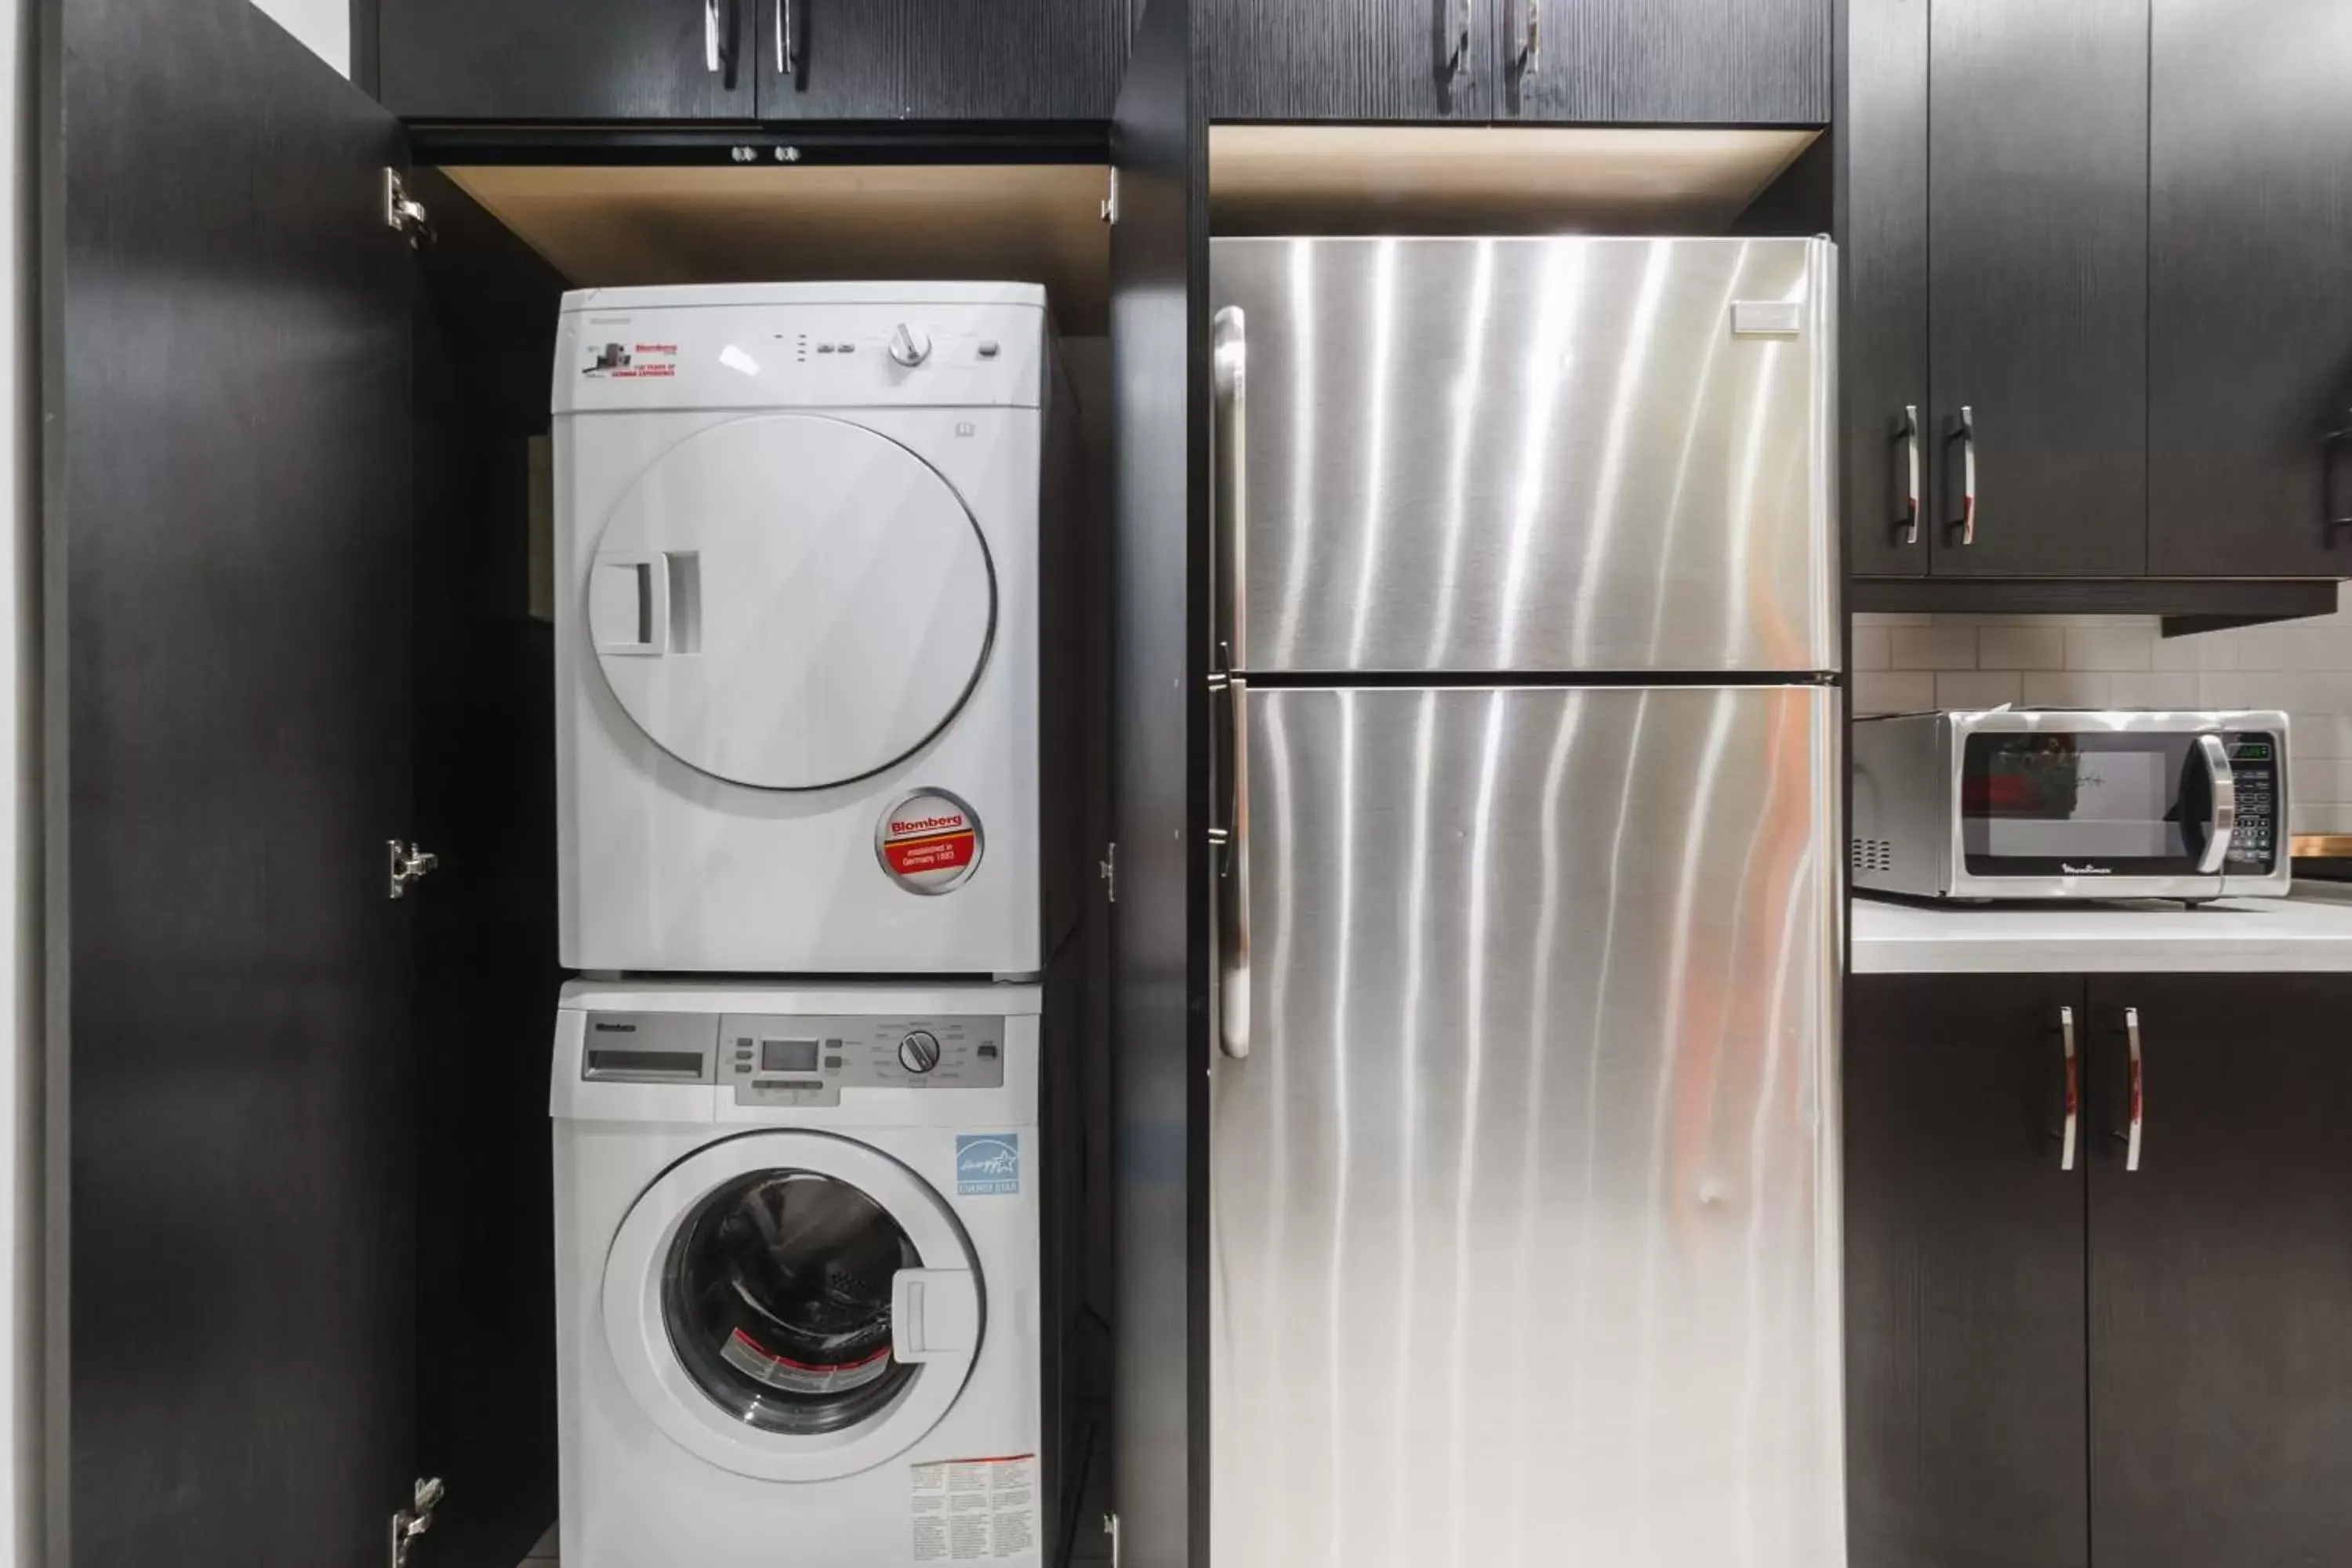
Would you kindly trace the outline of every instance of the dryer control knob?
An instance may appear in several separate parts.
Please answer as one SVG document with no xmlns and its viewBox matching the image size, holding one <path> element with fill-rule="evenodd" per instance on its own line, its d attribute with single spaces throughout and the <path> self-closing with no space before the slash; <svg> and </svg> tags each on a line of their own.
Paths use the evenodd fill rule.
<svg viewBox="0 0 2352 1568">
<path fill-rule="evenodd" d="M 929 356 L 932 345 L 927 335 L 919 329 L 903 322 L 894 327 L 889 338 L 888 350 L 891 358 L 901 366 L 912 367 L 920 363 Z"/>
<path fill-rule="evenodd" d="M 926 1031 L 918 1030 L 908 1034 L 901 1041 L 898 1049 L 898 1057 L 902 1065 L 908 1072 L 919 1075 L 927 1074 L 938 1066 L 941 1052 L 940 1043 L 935 1036 Z"/>
</svg>

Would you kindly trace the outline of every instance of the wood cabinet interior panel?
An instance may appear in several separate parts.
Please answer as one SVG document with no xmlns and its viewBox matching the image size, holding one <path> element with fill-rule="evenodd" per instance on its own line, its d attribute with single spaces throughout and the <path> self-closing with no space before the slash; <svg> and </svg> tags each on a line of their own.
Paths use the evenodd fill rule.
<svg viewBox="0 0 2352 1568">
<path fill-rule="evenodd" d="M 1108 226 L 1099 220 L 1108 174 L 1102 164 L 1024 164 L 976 166 L 879 165 L 782 168 L 571 167 L 474 166 L 444 173 L 580 287 L 800 279 L 971 279 L 1043 282 L 1062 331 L 1099 335 L 1108 322 Z"/>
</svg>

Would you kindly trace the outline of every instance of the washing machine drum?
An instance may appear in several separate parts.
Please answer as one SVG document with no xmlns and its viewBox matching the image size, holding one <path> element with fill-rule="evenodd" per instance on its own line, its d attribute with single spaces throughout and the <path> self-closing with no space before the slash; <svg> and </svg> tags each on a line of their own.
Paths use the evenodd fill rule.
<svg viewBox="0 0 2352 1568">
<path fill-rule="evenodd" d="M 712 1192 L 679 1229 L 665 1272 L 664 1317 L 680 1362 L 707 1395 L 739 1419 L 770 1432 L 820 1434 L 856 1425 L 889 1405 L 917 1369 L 893 1358 L 892 1288 L 897 1272 L 920 1264 L 911 1240 L 887 1213 L 857 1189 L 818 1173 L 768 1170 L 740 1177 Z"/>
<path fill-rule="evenodd" d="M 675 445 L 643 472 L 606 521 L 591 565 L 585 612 L 590 641 L 616 700 L 649 739 L 687 765 L 731 783 L 775 790 L 815 790 L 870 777 L 911 755 L 950 725 L 979 681 L 993 638 L 998 601 L 992 562 L 978 526 L 951 485 L 911 450 L 864 426 L 810 414 L 741 417 Z"/>
</svg>

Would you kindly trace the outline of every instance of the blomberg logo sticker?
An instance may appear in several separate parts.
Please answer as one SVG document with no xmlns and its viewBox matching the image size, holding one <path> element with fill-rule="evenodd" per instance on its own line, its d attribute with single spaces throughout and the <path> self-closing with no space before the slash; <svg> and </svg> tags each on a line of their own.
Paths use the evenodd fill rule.
<svg viewBox="0 0 2352 1568">
<path fill-rule="evenodd" d="M 678 344 L 672 342 L 606 342 L 583 343 L 582 374 L 592 379 L 673 379 L 677 373 Z"/>
<path fill-rule="evenodd" d="M 906 890 L 929 897 L 943 894 L 961 886 L 976 871 L 985 847 L 980 819 L 965 801 L 942 790 L 923 790 L 903 797 L 885 811 L 877 826 L 877 857 L 884 872 Z"/>
<path fill-rule="evenodd" d="M 997 1135 L 957 1135 L 957 1184 L 959 1195 L 1012 1195 L 1019 1193 L 1021 1170 L 1018 1134 Z"/>
</svg>

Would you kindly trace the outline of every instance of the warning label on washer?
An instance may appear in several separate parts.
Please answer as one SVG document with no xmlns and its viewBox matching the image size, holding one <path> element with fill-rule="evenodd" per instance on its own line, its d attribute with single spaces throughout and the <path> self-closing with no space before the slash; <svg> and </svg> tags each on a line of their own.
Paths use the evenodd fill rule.
<svg viewBox="0 0 2352 1568">
<path fill-rule="evenodd" d="M 677 374 L 678 344 L 672 342 L 591 342 L 583 345 L 583 375 L 593 379 L 669 379 Z"/>
<path fill-rule="evenodd" d="M 962 884 L 975 871 L 984 847 L 978 816 L 961 798 L 942 791 L 927 790 L 906 796 L 886 810 L 877 828 L 877 853 L 882 868 L 900 886 L 920 894 L 942 894 Z"/>
<path fill-rule="evenodd" d="M 911 1561 L 916 1564 L 1035 1561 L 1043 1549 L 1039 1529 L 1037 1463 L 1035 1455 L 1025 1455 L 910 1465 Z"/>
</svg>

